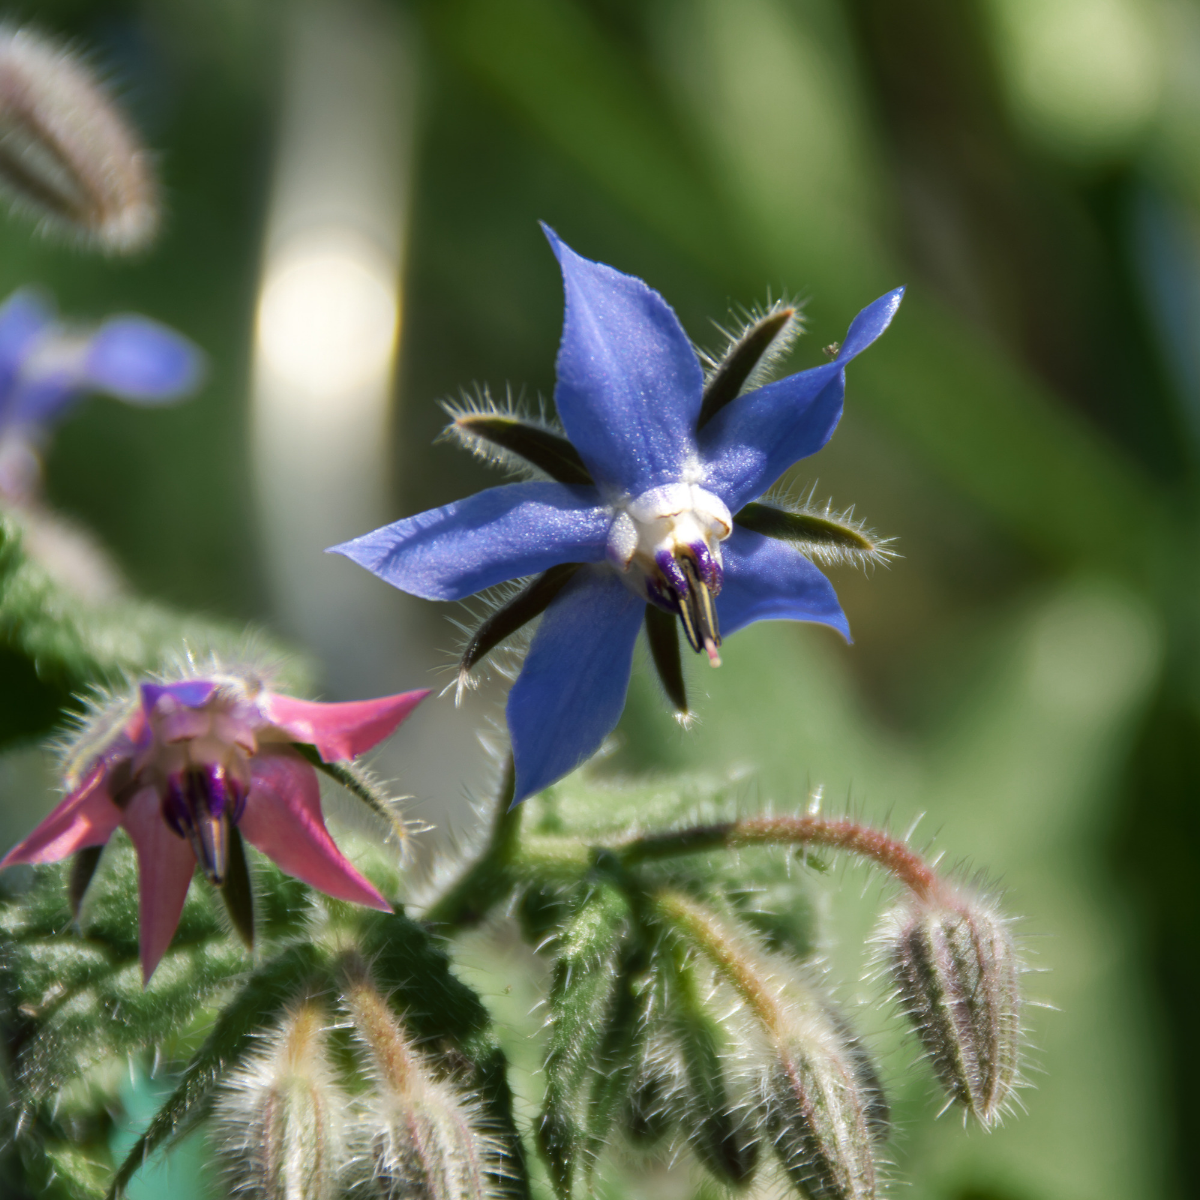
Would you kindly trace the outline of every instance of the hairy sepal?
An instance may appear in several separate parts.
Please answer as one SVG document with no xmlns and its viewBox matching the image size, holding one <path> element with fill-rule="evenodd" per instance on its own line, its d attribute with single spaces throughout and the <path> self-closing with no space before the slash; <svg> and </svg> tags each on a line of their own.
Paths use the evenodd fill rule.
<svg viewBox="0 0 1200 1200">
<path fill-rule="evenodd" d="M 768 381 L 776 366 L 787 353 L 804 326 L 796 304 L 780 300 L 768 305 L 765 310 L 750 310 L 732 330 L 718 327 L 728 340 L 724 351 L 713 355 L 701 351 L 700 357 L 705 370 L 705 384 L 698 424 L 701 429 L 713 416 L 745 390 L 757 387 Z"/>
<path fill-rule="evenodd" d="M 484 391 L 477 401 L 458 404 L 443 403 L 443 407 L 452 420 L 443 433 L 443 437 L 456 442 L 487 462 L 526 476 L 534 472 L 566 485 L 590 486 L 594 482 L 578 452 L 560 428 L 546 420 L 519 413 L 511 407 L 499 408 Z"/>
<path fill-rule="evenodd" d="M 752 501 L 733 517 L 736 524 L 749 530 L 789 543 L 808 557 L 826 566 L 846 564 L 861 567 L 886 562 L 895 556 L 889 548 L 890 539 L 880 539 L 853 516 L 852 509 L 839 514 L 829 506 L 819 509 L 807 505 L 791 507 Z"/>
</svg>

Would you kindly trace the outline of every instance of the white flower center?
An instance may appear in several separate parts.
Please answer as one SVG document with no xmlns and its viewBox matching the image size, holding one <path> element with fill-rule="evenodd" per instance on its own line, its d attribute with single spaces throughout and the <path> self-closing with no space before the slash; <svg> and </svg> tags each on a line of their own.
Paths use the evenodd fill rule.
<svg viewBox="0 0 1200 1200">
<path fill-rule="evenodd" d="M 607 551 L 610 561 L 621 570 L 626 585 L 655 605 L 680 617 L 692 649 L 706 651 L 714 665 L 720 665 L 717 651 L 720 641 L 713 598 L 722 588 L 723 568 L 720 544 L 732 531 L 732 517 L 726 505 L 716 496 L 695 484 L 681 482 L 653 489 L 619 506 L 608 535 Z"/>
</svg>

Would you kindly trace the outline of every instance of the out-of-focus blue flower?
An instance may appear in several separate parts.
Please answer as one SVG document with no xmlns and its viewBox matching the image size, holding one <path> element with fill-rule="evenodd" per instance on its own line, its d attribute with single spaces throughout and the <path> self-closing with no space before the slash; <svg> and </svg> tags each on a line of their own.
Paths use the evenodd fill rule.
<svg viewBox="0 0 1200 1200">
<path fill-rule="evenodd" d="M 490 586 L 569 563 L 583 564 L 550 602 L 506 705 L 516 767 L 515 804 L 553 782 L 593 754 L 619 719 L 627 691 L 635 640 L 648 604 L 680 617 L 690 644 L 717 664 L 720 639 L 757 620 L 780 618 L 824 623 L 849 636 L 846 620 L 830 583 L 796 547 L 735 524 L 733 515 L 761 494 L 792 464 L 822 448 L 842 413 L 846 364 L 888 328 L 904 289 L 891 291 L 858 314 L 833 361 L 738 395 L 703 420 L 704 373 L 697 355 L 670 306 L 642 281 L 581 257 L 546 230 L 563 272 L 567 304 L 554 393 L 558 416 L 583 465 L 586 484 L 534 481 L 508 484 L 403 520 L 333 548 L 406 592 L 432 600 L 460 600 Z"/>
<path fill-rule="evenodd" d="M 203 355 L 188 339 L 158 322 L 136 315 L 116 315 L 91 328 L 65 325 L 37 293 L 18 290 L 0 308 L 0 498 L 21 502 L 32 498 L 40 478 L 39 454 L 49 440 L 50 431 L 81 398 L 91 392 L 102 392 L 134 404 L 152 406 L 174 402 L 190 394 L 200 384 L 204 369 Z"/>
</svg>

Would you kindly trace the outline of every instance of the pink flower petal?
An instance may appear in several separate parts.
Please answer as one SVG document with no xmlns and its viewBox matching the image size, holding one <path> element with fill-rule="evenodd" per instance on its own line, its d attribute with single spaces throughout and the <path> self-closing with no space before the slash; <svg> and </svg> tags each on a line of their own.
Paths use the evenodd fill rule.
<svg viewBox="0 0 1200 1200">
<path fill-rule="evenodd" d="M 43 863 L 59 860 L 83 848 L 105 844 L 121 820 L 121 811 L 113 802 L 107 791 L 107 764 L 98 763 L 78 788 L 67 796 L 28 836 L 0 860 L 0 867 L 18 863 Z"/>
<path fill-rule="evenodd" d="M 122 822 L 137 850 L 139 868 L 140 952 L 144 985 L 148 982 L 174 935 L 194 871 L 196 860 L 189 842 L 171 831 L 162 817 L 160 800 L 155 789 L 145 788 L 137 793 L 125 809 Z"/>
<path fill-rule="evenodd" d="M 244 813 L 237 825 L 245 837 L 285 872 L 334 897 L 390 912 L 392 906 L 342 855 L 325 827 L 315 769 L 290 751 L 262 752 L 251 763 L 251 786 Z"/>
<path fill-rule="evenodd" d="M 296 740 L 314 745 L 325 761 L 350 759 L 387 738 L 429 692 L 429 688 L 372 700 L 332 703 L 306 701 L 272 693 L 267 694 L 264 701 L 265 712 L 270 722 Z"/>
</svg>

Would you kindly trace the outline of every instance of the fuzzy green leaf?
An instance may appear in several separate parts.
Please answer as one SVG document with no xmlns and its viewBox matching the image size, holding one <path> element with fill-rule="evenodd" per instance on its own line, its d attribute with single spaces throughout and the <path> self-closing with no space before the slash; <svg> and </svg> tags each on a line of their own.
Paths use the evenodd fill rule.
<svg viewBox="0 0 1200 1200">
<path fill-rule="evenodd" d="M 375 781 L 370 773 L 354 763 L 342 761 L 327 762 L 322 759 L 315 747 L 307 743 L 294 742 L 291 746 L 318 770 L 337 783 L 360 801 L 388 827 L 396 838 L 402 841 L 406 835 L 404 824 L 396 814 L 391 797 Z"/>
<path fill-rule="evenodd" d="M 604 879 L 585 882 L 572 916 L 561 935 L 549 1001 L 549 1039 L 546 1062 L 546 1095 L 538 1137 L 560 1197 L 570 1197 L 575 1161 L 584 1144 L 578 1109 L 579 1090 L 593 1068 L 598 1068 L 620 982 L 619 966 L 633 919 L 626 895 Z"/>
<path fill-rule="evenodd" d="M 591 475 L 575 447 L 568 439 L 540 426 L 503 412 L 468 412 L 456 414 L 450 430 L 469 444 L 476 438 L 518 456 L 556 481 L 567 485 L 588 486 L 595 485 Z"/>
<path fill-rule="evenodd" d="M 118 1170 L 108 1193 L 110 1200 L 120 1195 L 143 1161 L 161 1145 L 183 1133 L 209 1111 L 214 1088 L 224 1073 L 255 1047 L 255 1037 L 273 1025 L 290 1002 L 330 975 L 327 958 L 313 944 L 300 944 L 288 948 L 254 972 L 220 1014 L 209 1037 L 188 1064 L 174 1093 L 164 1104 Z"/>
</svg>

